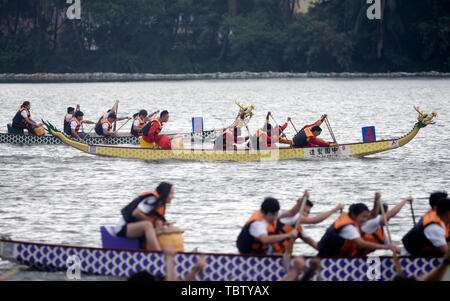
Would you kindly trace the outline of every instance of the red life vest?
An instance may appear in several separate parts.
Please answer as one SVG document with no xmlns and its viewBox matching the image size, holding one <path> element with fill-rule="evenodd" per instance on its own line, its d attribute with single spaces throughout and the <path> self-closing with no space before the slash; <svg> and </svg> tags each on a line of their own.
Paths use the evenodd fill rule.
<svg viewBox="0 0 450 301">
<path fill-rule="evenodd" d="M 156 121 L 158 123 L 158 127 L 155 131 L 155 134 L 159 134 L 162 130 L 162 124 L 160 120 L 160 118 L 155 118 L 150 121 L 152 126 Z"/>
</svg>

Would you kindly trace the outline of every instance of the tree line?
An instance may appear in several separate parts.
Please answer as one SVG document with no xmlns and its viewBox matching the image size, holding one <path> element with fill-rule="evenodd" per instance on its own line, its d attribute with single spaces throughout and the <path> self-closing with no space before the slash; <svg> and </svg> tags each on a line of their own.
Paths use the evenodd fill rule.
<svg viewBox="0 0 450 301">
<path fill-rule="evenodd" d="M 69 4 L 64 0 L 0 0 L 0 73 L 72 72 L 189 73 L 248 71 L 308 72 L 377 72 L 398 71 L 413 72 L 433 70 L 444 72 L 450 72 L 450 7 L 447 0 L 381 0 L 382 20 L 369 20 L 365 14 L 369 6 L 366 0 L 320 0 L 305 14 L 297 12 L 297 0 L 81 0 L 81 19 L 69 19 L 66 14 Z"/>
</svg>

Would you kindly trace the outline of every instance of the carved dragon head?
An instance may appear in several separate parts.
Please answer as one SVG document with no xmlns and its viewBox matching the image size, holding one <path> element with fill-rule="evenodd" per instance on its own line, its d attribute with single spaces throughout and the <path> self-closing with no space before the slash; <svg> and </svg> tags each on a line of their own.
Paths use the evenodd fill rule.
<svg viewBox="0 0 450 301">
<path fill-rule="evenodd" d="M 236 103 L 240 108 L 240 112 L 238 113 L 242 114 L 240 113 L 245 113 L 245 117 L 251 116 L 250 115 L 251 113 L 254 108 L 254 105 L 248 106 L 244 106 L 240 103 L 237 100 Z"/>
<path fill-rule="evenodd" d="M 433 118 L 437 116 L 437 112 L 433 111 L 431 114 L 425 113 L 419 109 L 421 108 L 417 106 L 414 106 L 414 109 L 418 112 L 419 116 L 418 117 L 419 125 L 420 127 L 424 127 L 430 124 L 435 124 L 435 121 L 434 123 Z"/>
</svg>

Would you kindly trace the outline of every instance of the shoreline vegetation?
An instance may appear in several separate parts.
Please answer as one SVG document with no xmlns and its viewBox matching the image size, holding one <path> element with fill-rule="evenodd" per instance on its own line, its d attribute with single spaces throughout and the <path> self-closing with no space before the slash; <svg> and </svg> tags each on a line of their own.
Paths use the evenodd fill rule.
<svg viewBox="0 0 450 301">
<path fill-rule="evenodd" d="M 0 74 L 63 74 L 54 76 L 31 75 L 29 80 L 42 77 L 55 79 L 72 77 L 65 74 L 97 74 L 94 72 L 116 73 L 117 80 L 224 78 L 265 78 L 267 71 L 296 73 L 303 72 L 312 77 L 318 76 L 314 71 L 323 73 L 322 77 L 333 77 L 335 71 L 345 75 L 336 77 L 360 77 L 351 72 L 365 72 L 369 74 L 390 73 L 385 77 L 398 77 L 398 71 L 414 73 L 425 71 L 450 72 L 450 7 L 447 0 L 414 1 L 392 0 L 377 0 L 376 10 L 380 17 L 371 16 L 373 5 L 364 0 L 309 0 L 308 9 L 297 0 L 175 0 L 171 1 L 81 0 L 71 5 L 62 0 L 1 0 L 0 5 Z M 74 75 L 76 81 L 84 77 L 111 80 L 107 75 Z M 260 72 L 261 76 L 243 72 L 243 77 L 233 74 L 244 71 Z M 29 75 L 15 75 L 20 81 Z M 300 75 L 279 75 L 290 77 L 307 77 Z M 11 76 L 2 75 L 2 81 Z M 138 76 L 133 74 L 156 74 Z"/>
<path fill-rule="evenodd" d="M 429 78 L 450 78 L 450 73 L 433 71 L 415 72 L 398 72 L 376 73 L 352 72 L 332 72 L 328 73 L 314 72 L 299 73 L 283 72 L 253 72 L 244 71 L 240 72 L 234 72 L 224 73 L 220 72 L 212 73 L 206 73 L 164 74 L 142 73 L 109 73 L 105 72 L 85 73 L 42 73 L 24 74 L 6 73 L 0 74 L 0 83 L 59 82 L 101 82 L 124 81 L 156 81 L 179 80 L 207 80 L 230 79 L 280 79 L 303 78 L 338 78 L 351 79 L 374 78 L 416 78 L 420 77 Z"/>
</svg>

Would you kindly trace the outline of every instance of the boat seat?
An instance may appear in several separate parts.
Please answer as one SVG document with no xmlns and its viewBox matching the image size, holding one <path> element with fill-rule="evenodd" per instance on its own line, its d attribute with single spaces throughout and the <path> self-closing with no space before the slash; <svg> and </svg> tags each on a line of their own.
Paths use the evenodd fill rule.
<svg viewBox="0 0 450 301">
<path fill-rule="evenodd" d="M 19 129 L 13 128 L 11 123 L 7 124 L 7 127 L 8 133 L 13 134 L 24 134 L 24 129 Z"/>
<path fill-rule="evenodd" d="M 107 248 L 130 249 L 140 249 L 140 243 L 139 239 L 118 237 L 114 232 L 114 227 L 109 227 L 101 226 L 100 229 L 103 248 Z"/>
</svg>

